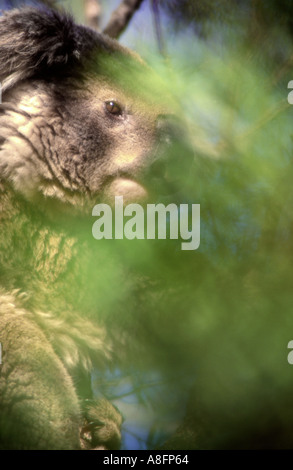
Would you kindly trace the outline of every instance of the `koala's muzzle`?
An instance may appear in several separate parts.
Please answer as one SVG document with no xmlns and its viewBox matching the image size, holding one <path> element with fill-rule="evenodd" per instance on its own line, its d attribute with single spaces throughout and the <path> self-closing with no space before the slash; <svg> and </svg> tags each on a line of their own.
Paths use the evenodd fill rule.
<svg viewBox="0 0 293 470">
<path fill-rule="evenodd" d="M 155 155 L 151 164 L 145 174 L 146 184 L 151 188 L 153 192 L 164 195 L 177 193 L 181 189 L 185 179 L 191 169 L 194 159 L 193 151 L 188 148 L 188 140 L 183 121 L 173 114 L 162 114 L 157 117 L 156 127 L 157 143 Z"/>
</svg>

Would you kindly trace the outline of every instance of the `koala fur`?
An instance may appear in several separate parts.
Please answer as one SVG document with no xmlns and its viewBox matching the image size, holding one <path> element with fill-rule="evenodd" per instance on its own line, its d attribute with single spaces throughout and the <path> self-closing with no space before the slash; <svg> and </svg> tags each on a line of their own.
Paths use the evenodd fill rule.
<svg viewBox="0 0 293 470">
<path fill-rule="evenodd" d="M 116 194 L 123 195 L 126 200 L 143 200 L 147 194 L 143 174 L 151 163 L 158 140 L 157 119 L 162 112 L 160 107 L 131 92 L 140 70 L 145 74 L 147 68 L 137 56 L 109 38 L 82 26 L 76 25 L 70 17 L 53 11 L 26 8 L 5 13 L 0 19 L 0 79 L 2 91 L 2 102 L 0 108 L 0 210 L 1 228 L 0 265 L 0 340 L 2 347 L 2 363 L 0 367 L 0 449 L 70 449 L 119 448 L 121 415 L 109 402 L 92 400 L 90 389 L 90 373 L 93 363 L 103 365 L 111 356 L 111 345 L 97 314 L 99 307 L 92 292 L 107 284 L 103 277 L 89 281 L 87 267 L 98 268 L 109 260 L 94 258 L 85 240 L 91 232 L 88 216 L 97 201 L 109 200 Z"/>
</svg>

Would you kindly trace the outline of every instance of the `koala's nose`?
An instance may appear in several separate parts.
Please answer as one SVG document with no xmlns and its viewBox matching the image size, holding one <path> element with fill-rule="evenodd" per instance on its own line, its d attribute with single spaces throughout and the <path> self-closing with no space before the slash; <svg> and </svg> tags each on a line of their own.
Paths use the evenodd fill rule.
<svg viewBox="0 0 293 470">
<path fill-rule="evenodd" d="M 188 137 L 182 121 L 175 115 L 164 114 L 158 116 L 156 123 L 156 130 L 157 134 L 156 143 L 156 148 L 152 163 L 149 169 L 149 182 L 163 193 L 173 193 L 178 191 L 184 180 L 188 176 L 192 162 L 190 148 L 188 148 Z"/>
<path fill-rule="evenodd" d="M 157 135 L 160 142 L 164 143 L 166 145 L 172 144 L 180 135 L 180 129 L 182 125 L 181 121 L 175 115 L 169 114 L 162 114 L 157 117 L 156 126 Z"/>
</svg>

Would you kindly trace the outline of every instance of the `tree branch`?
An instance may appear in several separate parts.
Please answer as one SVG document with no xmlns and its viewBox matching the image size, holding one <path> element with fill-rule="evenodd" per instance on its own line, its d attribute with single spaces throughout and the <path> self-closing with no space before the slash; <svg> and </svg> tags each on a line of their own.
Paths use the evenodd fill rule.
<svg viewBox="0 0 293 470">
<path fill-rule="evenodd" d="M 53 9 L 57 9 L 58 8 L 57 4 L 56 6 L 57 0 L 41 0 L 41 4 L 42 3 L 47 6 Z M 21 3 L 20 1 L 19 3 Z"/>
<path fill-rule="evenodd" d="M 108 24 L 102 32 L 106 34 L 113 38 L 118 38 L 125 29 L 135 12 L 139 8 L 143 1 L 144 0 L 123 0 L 117 8 L 112 14 Z"/>
<path fill-rule="evenodd" d="M 97 30 L 99 28 L 101 16 L 101 6 L 99 0 L 84 0 L 84 5 L 86 24 L 90 27 Z"/>
</svg>

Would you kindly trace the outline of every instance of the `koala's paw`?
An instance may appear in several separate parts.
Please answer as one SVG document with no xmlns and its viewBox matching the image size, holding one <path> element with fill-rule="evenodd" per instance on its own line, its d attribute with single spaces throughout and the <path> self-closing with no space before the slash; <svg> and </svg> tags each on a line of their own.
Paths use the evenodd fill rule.
<svg viewBox="0 0 293 470">
<path fill-rule="evenodd" d="M 84 408 L 84 419 L 80 431 L 80 440 L 81 448 L 85 450 L 116 450 L 120 448 L 121 436 L 121 427 L 123 419 L 117 408 L 112 405 L 108 400 L 101 398 L 103 399 L 91 400 L 86 400 Z"/>
</svg>

